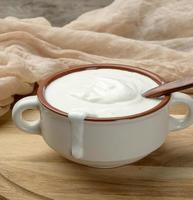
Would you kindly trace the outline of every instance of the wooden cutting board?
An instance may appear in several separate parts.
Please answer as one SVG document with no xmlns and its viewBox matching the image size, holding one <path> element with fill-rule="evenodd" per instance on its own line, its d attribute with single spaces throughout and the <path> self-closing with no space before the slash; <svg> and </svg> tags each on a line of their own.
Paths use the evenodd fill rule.
<svg viewBox="0 0 193 200">
<path fill-rule="evenodd" d="M 27 134 L 17 129 L 11 120 L 10 113 L 0 119 L 0 199 L 19 200 L 31 200 L 38 199 L 75 200 L 117 200 L 140 199 L 144 200 L 155 199 L 165 199 L 170 200 L 177 199 L 193 199 L 193 126 L 181 131 L 171 133 L 163 146 L 144 159 L 136 163 L 122 167 L 113 169 L 98 169 L 82 166 L 71 162 L 63 158 L 45 144 L 41 136 Z M 27 118 L 31 119 L 37 116 L 37 113 L 27 113 Z M 180 107 L 174 110 L 181 113 L 184 110 Z"/>
</svg>

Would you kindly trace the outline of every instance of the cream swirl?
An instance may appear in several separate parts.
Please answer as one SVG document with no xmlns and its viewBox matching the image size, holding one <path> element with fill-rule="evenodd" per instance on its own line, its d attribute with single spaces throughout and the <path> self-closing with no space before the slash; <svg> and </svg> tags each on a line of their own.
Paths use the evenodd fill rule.
<svg viewBox="0 0 193 200">
<path fill-rule="evenodd" d="M 128 101 L 136 99 L 139 94 L 138 88 L 137 87 L 134 82 L 117 79 L 108 78 L 104 77 L 99 77 L 101 78 L 96 78 L 96 79 L 92 85 L 86 90 L 82 92 L 80 92 L 72 93 L 71 95 L 80 99 L 90 102 L 104 104 L 110 104 L 119 102 Z"/>
</svg>

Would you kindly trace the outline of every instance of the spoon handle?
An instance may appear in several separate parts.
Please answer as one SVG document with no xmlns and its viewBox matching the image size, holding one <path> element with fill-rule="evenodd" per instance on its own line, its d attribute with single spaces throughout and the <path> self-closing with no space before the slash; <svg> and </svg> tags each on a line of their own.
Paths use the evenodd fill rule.
<svg viewBox="0 0 193 200">
<path fill-rule="evenodd" d="M 149 98 L 159 97 L 163 95 L 167 95 L 172 93 L 175 92 L 179 91 L 193 87 L 193 77 L 187 77 L 187 78 L 171 82 L 161 85 L 147 91 L 143 94 L 144 97 Z"/>
</svg>

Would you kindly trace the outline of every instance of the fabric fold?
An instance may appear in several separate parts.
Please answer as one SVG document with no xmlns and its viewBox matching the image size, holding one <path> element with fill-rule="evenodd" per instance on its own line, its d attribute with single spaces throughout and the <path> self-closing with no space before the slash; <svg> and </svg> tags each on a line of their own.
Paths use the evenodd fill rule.
<svg viewBox="0 0 193 200">
<path fill-rule="evenodd" d="M 107 7 L 85 13 L 72 22 L 62 27 L 54 27 L 45 19 L 41 17 L 30 19 L 18 19 L 14 17 L 8 17 L 4 19 L 0 19 L 0 116 L 8 111 L 13 100 L 14 95 L 28 95 L 33 91 L 34 83 L 54 73 L 66 68 L 69 68 L 75 65 L 93 63 L 109 63 L 124 64 L 147 69 L 158 74 L 167 81 L 171 81 L 193 75 L 193 31 L 191 23 L 193 16 L 193 2 L 188 0 L 173 0 L 169 1 L 151 0 L 116 0 Z M 192 93 L 192 90 L 187 91 Z"/>
</svg>

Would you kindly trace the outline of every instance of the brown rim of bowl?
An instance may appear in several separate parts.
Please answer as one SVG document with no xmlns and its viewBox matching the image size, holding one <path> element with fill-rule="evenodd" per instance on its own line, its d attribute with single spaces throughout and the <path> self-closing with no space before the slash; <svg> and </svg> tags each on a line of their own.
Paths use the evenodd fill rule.
<svg viewBox="0 0 193 200">
<path fill-rule="evenodd" d="M 68 117 L 68 113 L 62 111 L 54 107 L 48 103 L 44 96 L 44 92 L 46 87 L 53 81 L 61 77 L 69 74 L 72 73 L 85 70 L 100 69 L 105 69 L 103 68 L 110 69 L 114 69 L 123 70 L 127 71 L 134 72 L 150 77 L 153 80 L 160 85 L 165 83 L 165 81 L 160 77 L 158 75 L 151 72 L 147 70 L 141 69 L 141 68 L 118 64 L 84 64 L 86 65 L 73 66 L 69 69 L 66 69 L 62 71 L 52 75 L 45 79 L 39 82 L 39 87 L 37 93 L 38 98 L 41 104 L 48 109 L 58 114 L 63 116 Z M 114 121 L 121 120 L 132 119 L 144 116 L 152 113 L 158 110 L 166 105 L 170 99 L 171 95 L 166 95 L 161 101 L 159 104 L 152 108 L 146 111 L 132 115 L 125 116 L 121 117 L 114 117 L 102 118 L 88 117 L 84 119 L 87 121 L 94 121 L 98 122 L 105 121 Z"/>
</svg>

